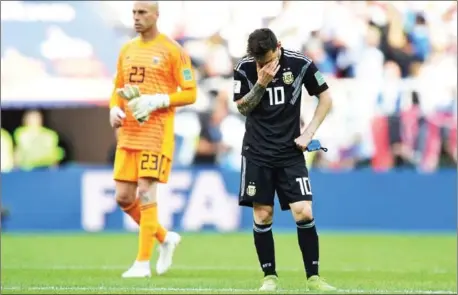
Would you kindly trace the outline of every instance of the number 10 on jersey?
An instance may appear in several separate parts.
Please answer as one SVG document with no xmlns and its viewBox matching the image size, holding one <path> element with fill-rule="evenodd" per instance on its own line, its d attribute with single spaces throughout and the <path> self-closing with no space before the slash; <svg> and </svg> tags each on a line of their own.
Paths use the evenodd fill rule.
<svg viewBox="0 0 458 295">
<path fill-rule="evenodd" d="M 284 104 L 285 102 L 284 86 L 278 86 L 278 87 L 268 88 L 266 90 L 268 93 L 269 97 L 269 101 L 271 106 L 276 105 Z"/>
</svg>

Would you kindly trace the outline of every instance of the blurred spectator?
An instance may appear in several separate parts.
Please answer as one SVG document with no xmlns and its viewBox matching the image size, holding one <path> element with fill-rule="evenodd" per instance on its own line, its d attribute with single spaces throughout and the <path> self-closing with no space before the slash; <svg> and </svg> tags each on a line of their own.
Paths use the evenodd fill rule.
<svg viewBox="0 0 458 295">
<path fill-rule="evenodd" d="M 320 71 L 321 72 L 329 76 L 335 76 L 337 73 L 337 69 L 335 64 L 331 58 L 328 54 L 324 49 L 322 42 L 318 40 L 314 40 L 307 43 L 306 49 L 306 53 L 314 62 Z"/>
<path fill-rule="evenodd" d="M 14 153 L 13 140 L 11 135 L 5 129 L 1 128 L 1 172 L 3 173 L 11 171 L 14 167 Z"/>
<path fill-rule="evenodd" d="M 402 90 L 401 69 L 394 61 L 388 61 L 385 65 L 384 82 L 382 91 L 379 97 L 378 105 L 382 112 L 387 116 L 388 122 L 388 132 L 390 148 L 392 152 L 393 162 L 393 166 L 396 167 L 402 166 L 406 164 L 402 138 L 401 137 L 401 111 L 403 107 L 402 104 Z"/>
<path fill-rule="evenodd" d="M 456 81 L 457 77 L 456 68 L 456 57 L 450 57 L 445 54 L 446 48 L 444 43 L 436 39 L 433 45 L 431 54 L 421 68 L 419 73 L 417 86 L 418 90 L 420 110 L 423 118 L 419 124 L 419 128 L 417 152 L 417 160 L 420 169 L 427 171 L 432 171 L 436 169 L 439 164 L 442 150 L 456 163 L 456 153 L 457 148 L 456 141 L 456 116 L 457 90 Z"/>
<path fill-rule="evenodd" d="M 222 95 L 221 97 L 216 99 L 212 110 L 200 113 L 199 118 L 201 129 L 194 158 L 194 164 L 203 165 L 215 165 L 221 155 L 228 151 L 228 147 L 222 142 L 223 136 L 221 130 L 221 124 L 228 114 L 227 100 Z"/>
<path fill-rule="evenodd" d="M 14 132 L 14 139 L 16 143 L 16 159 L 17 167 L 26 170 L 49 167 L 57 165 L 64 158 L 64 151 L 58 146 L 59 138 L 56 132 L 43 126 L 43 119 L 41 113 L 37 111 L 29 111 L 24 114 L 23 121 L 23 125 L 17 128 Z"/>
<path fill-rule="evenodd" d="M 382 28 L 382 36 L 381 49 L 384 54 L 386 60 L 395 62 L 400 68 L 402 77 L 407 77 L 411 66 L 415 59 L 411 45 L 403 26 L 402 16 L 400 12 L 396 10 L 391 3 L 386 5 L 387 17 L 389 21 L 387 25 Z"/>
<path fill-rule="evenodd" d="M 413 49 L 413 53 L 416 59 L 423 61 L 427 58 L 430 53 L 431 47 L 429 38 L 428 33 L 428 29 L 429 30 L 427 25 L 425 16 L 418 12 L 415 16 L 415 23 L 409 34 L 409 38 L 411 41 Z"/>
<path fill-rule="evenodd" d="M 374 120 L 374 125 L 375 131 L 374 135 L 376 152 L 375 165 L 380 169 L 388 169 L 392 167 L 400 167 L 411 166 L 411 155 L 408 149 L 403 135 L 402 116 L 406 109 L 411 107 L 411 103 L 404 97 L 403 88 L 404 84 L 401 78 L 401 70 L 398 64 L 393 61 L 389 61 L 385 63 L 383 84 L 377 100 L 377 116 Z"/>
<path fill-rule="evenodd" d="M 371 25 L 367 30 L 362 47 L 359 51 L 354 67 L 354 77 L 358 79 L 370 80 L 374 88 L 379 87 L 380 82 L 383 78 L 383 71 L 384 57 L 382 53 L 379 48 L 381 35 L 379 29 Z"/>
</svg>

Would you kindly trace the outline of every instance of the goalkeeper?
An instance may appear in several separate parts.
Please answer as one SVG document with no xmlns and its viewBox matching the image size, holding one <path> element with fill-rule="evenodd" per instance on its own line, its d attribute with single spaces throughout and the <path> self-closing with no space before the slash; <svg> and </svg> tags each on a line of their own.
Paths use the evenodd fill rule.
<svg viewBox="0 0 458 295">
<path fill-rule="evenodd" d="M 152 1 L 139 1 L 134 3 L 133 16 L 138 37 L 125 44 L 121 50 L 118 60 L 115 86 L 110 103 L 110 123 L 115 128 L 119 128 L 114 168 L 114 179 L 116 183 L 116 199 L 119 206 L 139 224 L 139 243 L 137 256 L 134 263 L 121 277 L 128 278 L 151 277 L 150 261 L 155 239 L 160 243 L 160 254 L 156 267 L 156 272 L 163 275 L 171 266 L 173 253 L 181 238 L 177 233 L 169 232 L 158 223 L 157 194 L 157 183 L 167 183 L 171 169 L 174 144 L 174 136 L 173 127 L 175 108 L 194 103 L 196 99 L 196 85 L 189 57 L 177 43 L 159 32 L 156 25 L 159 14 L 157 3 Z"/>
</svg>

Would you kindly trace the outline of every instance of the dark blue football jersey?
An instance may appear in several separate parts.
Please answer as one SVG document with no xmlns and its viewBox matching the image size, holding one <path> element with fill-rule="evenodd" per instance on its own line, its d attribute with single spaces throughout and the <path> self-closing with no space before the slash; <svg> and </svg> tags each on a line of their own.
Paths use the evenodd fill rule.
<svg viewBox="0 0 458 295">
<path fill-rule="evenodd" d="M 300 135 L 300 121 L 302 88 L 303 84 L 310 96 L 316 96 L 328 89 L 328 85 L 314 63 L 306 56 L 298 52 L 281 48 L 280 69 L 270 84 L 268 84 L 265 92 L 259 104 L 246 118 L 246 129 L 243 141 L 242 155 L 261 166 L 282 167 L 289 166 L 304 160 L 303 152 L 295 146 L 294 140 Z M 241 99 L 248 93 L 257 81 L 257 71 L 255 59 L 251 57 L 245 57 L 238 62 L 233 72 L 234 82 L 234 101 Z"/>
</svg>

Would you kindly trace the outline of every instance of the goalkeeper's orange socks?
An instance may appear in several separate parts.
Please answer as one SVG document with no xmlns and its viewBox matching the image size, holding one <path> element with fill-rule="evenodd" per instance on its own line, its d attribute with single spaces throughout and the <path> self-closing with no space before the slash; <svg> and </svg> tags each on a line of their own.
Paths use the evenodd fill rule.
<svg viewBox="0 0 458 295">
<path fill-rule="evenodd" d="M 161 244 L 164 243 L 165 239 L 166 236 L 168 231 L 161 225 L 158 223 L 157 231 L 155 236 L 156 236 L 157 239 Z"/>
<path fill-rule="evenodd" d="M 140 219 L 139 242 L 139 246 L 138 250 L 137 261 L 148 261 L 151 259 L 154 243 L 154 237 L 158 229 L 157 204 L 148 204 L 146 205 L 141 205 L 140 207 L 141 215 Z"/>
<path fill-rule="evenodd" d="M 141 213 L 140 206 L 140 202 L 138 198 L 136 198 L 134 202 L 128 206 L 126 207 L 121 207 L 122 210 L 127 214 L 138 224 L 140 224 L 140 219 Z"/>
<path fill-rule="evenodd" d="M 141 214 L 140 203 L 138 198 L 136 198 L 136 199 L 132 204 L 127 207 L 121 209 L 127 214 L 139 225 L 140 225 L 140 218 Z M 155 236 L 160 243 L 164 243 L 167 232 L 167 231 L 164 227 L 160 225 L 158 219 L 156 219 L 157 229 Z M 157 205 L 155 205 L 153 209 L 154 211 L 155 209 L 155 216 L 158 216 L 157 210 Z"/>
</svg>

